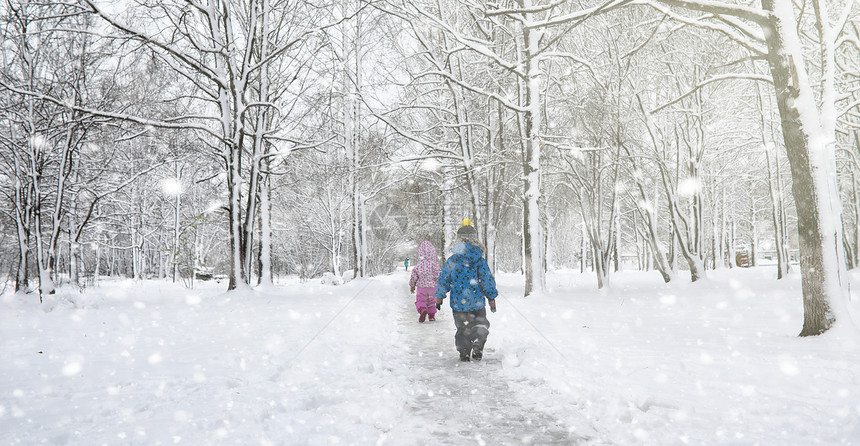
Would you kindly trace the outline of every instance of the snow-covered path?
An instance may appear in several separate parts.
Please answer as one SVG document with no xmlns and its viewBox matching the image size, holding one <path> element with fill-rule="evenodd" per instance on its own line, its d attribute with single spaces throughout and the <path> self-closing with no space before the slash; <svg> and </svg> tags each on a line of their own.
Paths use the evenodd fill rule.
<svg viewBox="0 0 860 446">
<path fill-rule="evenodd" d="M 488 314 L 491 324 L 490 335 L 485 352 L 485 359 L 479 362 L 463 363 L 459 361 L 453 338 L 455 330 L 450 307 L 446 304 L 437 315 L 435 322 L 417 323 L 417 314 L 410 300 L 398 299 L 396 322 L 404 353 L 402 360 L 409 371 L 409 395 L 407 416 L 421 421 L 414 444 L 486 444 L 497 445 L 542 444 L 575 444 L 575 437 L 559 424 L 554 418 L 520 399 L 521 392 L 513 389 L 506 377 L 501 374 L 502 360 L 493 344 L 493 314 Z M 533 382 L 531 387 L 534 392 L 551 393 L 551 389 L 543 389 Z M 392 295 L 402 295 L 401 287 L 394 285 Z"/>
<path fill-rule="evenodd" d="M 549 393 L 524 381 L 515 383 L 502 375 L 503 361 L 491 332 L 484 362 L 460 364 L 453 346 L 454 329 L 450 308 L 443 308 L 435 323 L 418 323 L 403 271 L 388 276 L 357 280 L 339 287 L 297 282 L 281 288 L 223 294 L 217 284 L 200 283 L 193 291 L 167 282 L 107 282 L 82 294 L 67 289 L 40 307 L 27 296 L 4 296 L 0 320 L 0 444 L 356 444 L 570 444 L 573 437 L 536 406 L 520 400 L 523 388 Z"/>
</svg>

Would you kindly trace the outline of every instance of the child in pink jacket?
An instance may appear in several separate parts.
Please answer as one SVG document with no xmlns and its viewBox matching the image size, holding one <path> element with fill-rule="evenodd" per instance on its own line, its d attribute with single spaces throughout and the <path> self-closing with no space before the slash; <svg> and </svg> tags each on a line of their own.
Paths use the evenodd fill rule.
<svg viewBox="0 0 860 446">
<path fill-rule="evenodd" d="M 417 292 L 415 304 L 416 308 L 419 313 L 419 322 L 424 322 L 428 315 L 430 321 L 435 321 L 435 314 L 437 310 L 436 304 L 435 291 L 440 272 L 440 268 L 435 248 L 430 241 L 425 241 L 420 244 L 418 251 L 419 255 L 419 262 L 413 269 L 409 283 L 411 293 L 415 293 L 417 287 Z"/>
</svg>

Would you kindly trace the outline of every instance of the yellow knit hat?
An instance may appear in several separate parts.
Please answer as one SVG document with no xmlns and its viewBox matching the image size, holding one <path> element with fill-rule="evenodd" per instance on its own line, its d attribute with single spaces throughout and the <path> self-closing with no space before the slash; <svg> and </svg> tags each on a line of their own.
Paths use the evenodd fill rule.
<svg viewBox="0 0 860 446">
<path fill-rule="evenodd" d="M 473 240 L 477 238 L 477 233 L 476 229 L 472 224 L 471 219 L 465 218 L 462 222 L 460 227 L 457 232 L 457 236 L 461 238 L 469 238 Z"/>
</svg>

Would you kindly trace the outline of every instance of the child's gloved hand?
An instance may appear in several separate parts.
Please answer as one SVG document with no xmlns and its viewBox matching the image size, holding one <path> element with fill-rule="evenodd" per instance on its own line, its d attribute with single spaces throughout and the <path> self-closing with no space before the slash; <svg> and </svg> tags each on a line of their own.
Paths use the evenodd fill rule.
<svg viewBox="0 0 860 446">
<path fill-rule="evenodd" d="M 496 312 L 496 303 L 495 299 L 489 299 L 489 304 L 491 312 L 494 313 Z"/>
<path fill-rule="evenodd" d="M 441 308 L 443 301 L 442 299 L 437 298 L 436 301 L 436 306 L 437 310 L 441 310 Z"/>
<path fill-rule="evenodd" d="M 415 287 L 410 287 L 410 293 L 414 294 L 415 292 Z"/>
</svg>

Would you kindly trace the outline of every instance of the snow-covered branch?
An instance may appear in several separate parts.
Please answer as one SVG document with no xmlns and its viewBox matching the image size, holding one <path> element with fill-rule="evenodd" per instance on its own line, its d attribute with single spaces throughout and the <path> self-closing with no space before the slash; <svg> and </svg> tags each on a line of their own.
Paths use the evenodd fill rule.
<svg viewBox="0 0 860 446">
<path fill-rule="evenodd" d="M 602 13 L 608 12 L 626 5 L 635 3 L 635 0 L 609 0 L 604 3 L 594 7 L 577 11 L 572 13 L 549 18 L 542 20 L 526 24 L 526 28 L 533 29 L 539 29 L 572 22 L 584 20 Z"/>
<path fill-rule="evenodd" d="M 590 61 L 586 59 L 569 52 L 551 51 L 546 51 L 541 53 L 541 59 L 558 58 L 568 59 L 578 64 L 585 66 L 594 78 L 597 79 L 598 78 L 593 65 Z"/>
<path fill-rule="evenodd" d="M 668 107 L 681 101 L 694 93 L 706 85 L 715 82 L 727 80 L 738 80 L 736 79 L 758 81 L 772 83 L 772 80 L 770 76 L 751 73 L 727 73 L 725 74 L 715 75 L 698 83 L 682 95 L 650 111 L 651 114 L 656 113 Z"/>
<path fill-rule="evenodd" d="M 734 4 L 716 1 L 702 0 L 654 0 L 667 5 L 702 12 L 720 15 L 726 15 L 738 17 L 744 19 L 763 25 L 768 23 L 768 17 L 767 13 L 760 9 Z M 646 3 L 652 3 L 646 0 Z"/>
<path fill-rule="evenodd" d="M 849 103 L 838 112 L 838 116 L 841 116 L 847 113 L 851 110 L 855 108 L 860 107 L 860 99 L 857 99 Z"/>
<path fill-rule="evenodd" d="M 418 14 L 431 22 L 436 27 L 443 30 L 457 41 L 471 50 L 491 60 L 500 66 L 522 77 L 525 76 L 520 66 L 503 58 L 490 48 L 494 42 L 483 41 L 474 37 L 464 35 L 445 22 L 441 20 L 433 14 L 428 13 L 422 9 L 418 9 Z"/>
<path fill-rule="evenodd" d="M 724 35 L 755 54 L 762 55 L 766 54 L 766 49 L 763 44 L 764 40 L 763 33 L 757 31 L 744 25 L 740 22 L 729 18 L 711 13 L 701 17 L 693 18 L 676 13 L 666 6 L 659 0 L 655 0 L 646 2 L 649 6 L 663 14 L 668 16 L 675 21 L 687 25 L 714 31 Z M 709 19 L 714 19 L 723 23 L 716 23 L 705 21 Z M 735 24 L 742 26 L 741 28 L 735 28 Z"/>
<path fill-rule="evenodd" d="M 504 15 L 521 15 L 525 14 L 545 12 L 567 3 L 567 0 L 556 0 L 556 1 L 543 5 L 540 4 L 527 7 L 512 9 L 489 9 L 485 12 L 486 16 L 490 17 Z"/>
<path fill-rule="evenodd" d="M 196 123 L 183 122 L 192 119 L 197 120 L 201 119 L 208 120 L 216 120 L 216 118 L 201 116 L 180 116 L 163 119 L 150 119 L 137 116 L 130 114 L 106 111 L 77 105 L 42 93 L 30 91 L 14 87 L 6 83 L 4 80 L 0 79 L 0 89 L 4 89 L 17 94 L 31 97 L 40 101 L 47 102 L 93 116 L 114 119 L 153 127 L 171 129 L 191 129 L 204 132 L 213 137 L 219 138 L 218 134 L 214 133 L 211 129 Z"/>
<path fill-rule="evenodd" d="M 93 12 L 115 28 L 125 33 L 131 38 L 150 44 L 163 51 L 180 61 L 187 66 L 216 83 L 222 84 L 221 87 L 226 87 L 223 83 L 223 79 L 205 63 L 192 57 L 186 53 L 182 52 L 168 44 L 159 41 L 143 32 L 121 23 L 110 15 L 97 6 L 93 0 L 82 0 L 89 6 Z M 212 51 L 219 51 L 213 48 Z"/>
<path fill-rule="evenodd" d="M 518 105 L 503 97 L 495 93 L 486 91 L 480 88 L 471 85 L 455 77 L 451 73 L 444 71 L 428 71 L 421 74 L 420 76 L 438 76 L 446 79 L 471 92 L 496 100 L 510 110 L 521 112 L 526 111 L 527 107 Z"/>
</svg>

